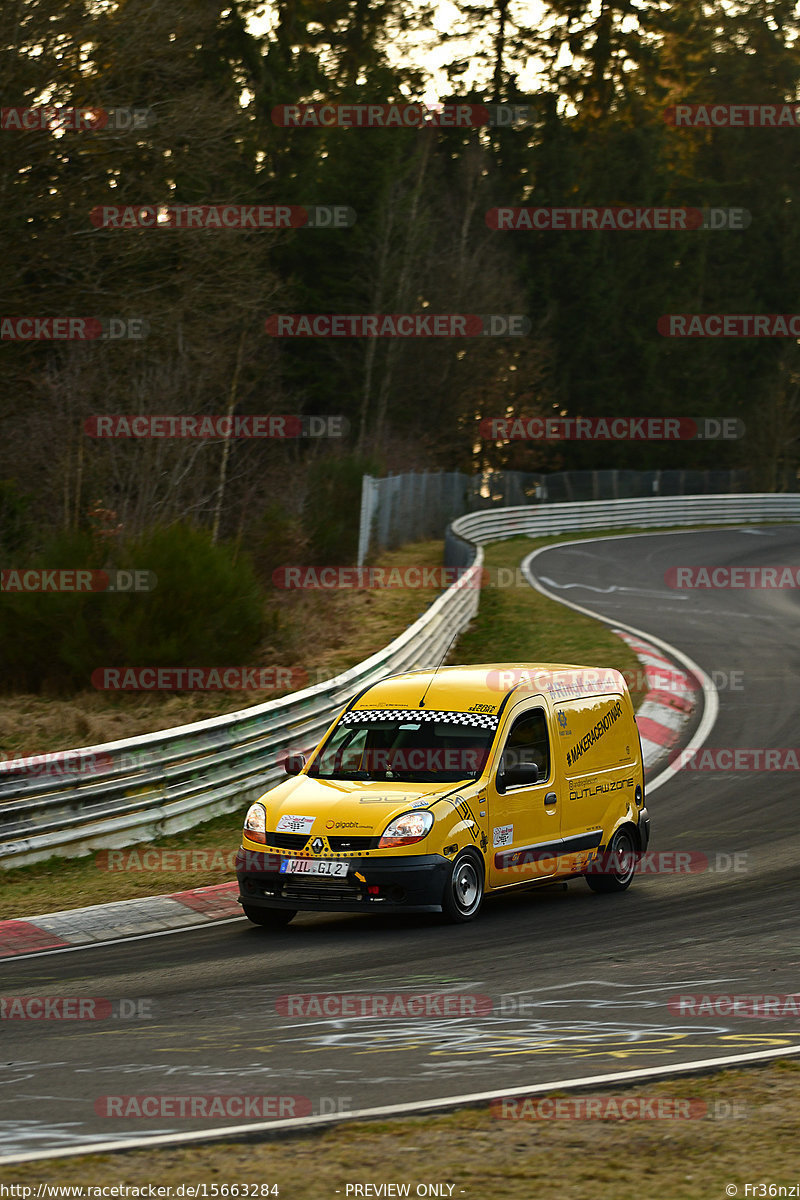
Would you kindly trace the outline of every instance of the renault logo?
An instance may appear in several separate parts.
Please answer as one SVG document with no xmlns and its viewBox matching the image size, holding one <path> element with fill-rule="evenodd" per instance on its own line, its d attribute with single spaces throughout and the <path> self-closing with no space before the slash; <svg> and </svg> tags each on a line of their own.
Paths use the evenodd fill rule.
<svg viewBox="0 0 800 1200">
<path fill-rule="evenodd" d="M 324 843 L 323 838 L 317 837 L 311 842 L 311 850 L 316 854 L 321 853 L 324 848 Z"/>
</svg>

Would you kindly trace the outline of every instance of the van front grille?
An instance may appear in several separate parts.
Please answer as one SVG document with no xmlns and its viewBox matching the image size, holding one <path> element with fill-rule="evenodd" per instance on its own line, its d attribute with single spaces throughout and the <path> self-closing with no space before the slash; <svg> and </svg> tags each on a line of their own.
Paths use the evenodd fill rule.
<svg viewBox="0 0 800 1200">
<path fill-rule="evenodd" d="M 271 847 L 289 850 L 302 850 L 305 846 L 309 839 L 308 834 L 292 834 L 272 832 L 266 833 L 266 844 Z"/>
<path fill-rule="evenodd" d="M 377 848 L 380 841 L 380 836 L 331 836 L 326 838 L 332 852 L 341 853 L 354 852 Z M 266 833 L 266 845 L 274 848 L 288 850 L 304 850 L 316 835 L 270 832 Z"/>
<path fill-rule="evenodd" d="M 368 902 L 368 897 L 363 894 L 361 889 L 351 886 L 339 879 L 330 881 L 321 880 L 317 877 L 301 878 L 288 879 L 275 894 L 286 900 L 327 902 L 334 901 L 361 901 Z"/>
<path fill-rule="evenodd" d="M 341 836 L 339 837 L 328 837 L 328 842 L 332 851 L 337 852 L 360 851 L 378 848 L 380 840 L 380 836 Z"/>
</svg>

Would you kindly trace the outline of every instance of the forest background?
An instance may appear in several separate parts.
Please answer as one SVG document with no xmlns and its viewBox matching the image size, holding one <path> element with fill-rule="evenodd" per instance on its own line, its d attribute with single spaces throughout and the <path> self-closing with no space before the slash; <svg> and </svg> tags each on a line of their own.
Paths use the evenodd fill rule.
<svg viewBox="0 0 800 1200">
<path fill-rule="evenodd" d="M 90 131 L 0 129 L 0 232 L 4 317 L 94 316 L 146 320 L 146 338 L 77 342 L 3 340 L 0 346 L 0 566 L 140 566 L 159 575 L 159 592 L 103 608 L 99 597 L 2 596 L 4 688 L 77 687 L 95 664 L 244 662 L 269 627 L 278 639 L 281 600 L 270 582 L 280 564 L 354 562 L 362 475 L 414 470 L 552 470 L 747 467 L 754 490 L 797 490 L 800 376 L 796 339 L 665 339 L 656 327 L 662 313 L 800 313 L 800 128 L 675 128 L 663 115 L 674 104 L 780 104 L 798 99 L 800 18 L 786 0 L 728 3 L 593 0 L 449 4 L 447 29 L 433 7 L 394 0 L 283 0 L 271 5 L 217 0 L 9 1 L 0 8 L 0 76 L 3 108 L 44 104 L 149 110 L 146 128 Z M 747 229 L 640 232 L 500 232 L 487 226 L 486 212 L 497 205 L 623 205 L 745 208 L 753 217 Z M 481 419 L 506 415 L 736 417 L 746 436 L 730 442 L 553 442 L 485 440 L 479 433 Z M 526 337 L 457 339 L 279 339 L 264 330 L 273 313 L 521 313 L 531 321 Z M 271 114 L 284 103 L 409 103 L 431 94 L 434 51 L 439 102 L 527 105 L 532 119 L 514 127 L 386 129 L 280 127 Z M 90 218 L 98 206 L 346 204 L 358 217 L 348 229 L 241 230 L 103 229 Z M 350 431 L 340 438 L 153 440 L 91 438 L 84 423 L 95 414 L 298 415 L 344 416 Z"/>
</svg>

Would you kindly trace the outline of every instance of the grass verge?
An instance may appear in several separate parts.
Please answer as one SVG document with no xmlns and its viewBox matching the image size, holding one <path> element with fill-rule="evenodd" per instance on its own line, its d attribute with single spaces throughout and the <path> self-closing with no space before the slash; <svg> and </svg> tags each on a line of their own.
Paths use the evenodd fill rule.
<svg viewBox="0 0 800 1200">
<path fill-rule="evenodd" d="M 273 691 L 168 693 L 160 692 L 119 693 L 87 691 L 63 700 L 43 695 L 0 695 L 0 760 L 104 743 L 193 722 L 256 705 L 286 693 Z M 334 676 L 381 649 L 419 617 L 440 593 L 434 588 L 409 589 L 395 588 L 379 590 L 280 592 L 280 644 L 264 641 L 250 666 L 298 668 L 306 672 L 309 686 Z M 441 565 L 443 544 L 440 540 L 413 544 L 381 556 L 375 564 L 386 568 Z"/>
<path fill-rule="evenodd" d="M 419 1184 L 453 1184 L 437 1194 L 470 1200 L 530 1200 L 530 1196 L 575 1200 L 589 1196 L 621 1200 L 695 1200 L 699 1197 L 793 1194 L 787 1188 L 798 1183 L 797 1145 L 800 1140 L 800 1064 L 795 1060 L 782 1060 L 765 1067 L 591 1093 L 595 1096 L 705 1102 L 707 1115 L 689 1119 L 501 1120 L 485 1108 L 425 1117 L 343 1125 L 317 1135 L 243 1144 L 223 1143 L 180 1149 L 141 1150 L 0 1168 L 0 1182 L 94 1186 L 150 1183 L 162 1186 L 205 1183 L 207 1187 L 247 1183 L 277 1185 L 282 1200 L 324 1200 L 355 1195 L 353 1184 L 407 1184 L 413 1197 Z M 786 1192 L 769 1191 L 768 1184 L 786 1185 Z M 768 1187 L 763 1193 L 752 1189 L 763 1181 Z"/>
<path fill-rule="evenodd" d="M 580 665 L 614 667 L 638 679 L 640 663 L 628 646 L 599 622 L 572 611 L 541 595 L 514 573 L 517 565 L 534 548 L 574 539 L 572 534 L 546 539 L 516 538 L 486 546 L 484 551 L 489 585 L 510 578 L 511 586 L 484 586 L 477 618 L 452 649 L 448 659 L 460 662 L 573 662 Z M 163 851 L 192 852 L 187 870 L 108 870 L 102 852 L 79 858 L 59 858 L 4 872 L 2 918 L 21 917 L 106 902 L 167 893 L 233 880 L 233 858 L 240 839 L 242 812 L 238 810 L 183 833 L 134 847 L 138 851 L 153 846 Z M 359 631 L 342 646 L 339 626 L 328 633 L 318 629 L 319 651 L 315 658 L 334 674 L 385 645 L 421 614 L 437 594 L 431 590 L 388 589 L 333 597 L 354 606 L 348 618 Z M 441 561 L 442 543 L 427 541 L 381 557 L 381 566 L 438 565 Z M 200 717 L 171 711 L 166 726 Z M 642 699 L 641 684 L 631 688 L 635 706 Z M 205 702 L 218 705 L 221 699 L 208 697 Z M 186 705 L 203 703 L 186 696 Z M 241 707 L 241 695 L 230 706 Z M 150 706 L 150 721 L 158 711 Z"/>
</svg>

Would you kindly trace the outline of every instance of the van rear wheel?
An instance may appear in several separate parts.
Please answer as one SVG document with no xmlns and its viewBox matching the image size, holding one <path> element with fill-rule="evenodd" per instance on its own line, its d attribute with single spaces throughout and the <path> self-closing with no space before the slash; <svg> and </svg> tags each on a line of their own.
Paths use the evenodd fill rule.
<svg viewBox="0 0 800 1200">
<path fill-rule="evenodd" d="M 443 915 L 450 923 L 462 923 L 472 920 L 477 914 L 482 904 L 484 892 L 484 879 L 482 867 L 473 855 L 463 851 L 454 860 L 445 885 L 442 902 Z"/>
<path fill-rule="evenodd" d="M 611 893 L 624 891 L 631 885 L 636 869 L 636 847 L 633 835 L 627 829 L 620 829 L 614 836 L 605 856 L 600 860 L 606 869 L 602 873 L 592 872 L 593 863 L 585 877 L 588 885 L 594 891 L 600 893 Z"/>
<path fill-rule="evenodd" d="M 297 910 L 260 907 L 254 907 L 243 903 L 242 907 L 244 915 L 252 922 L 260 926 L 275 929 L 282 928 L 288 925 L 296 914 Z"/>
</svg>

